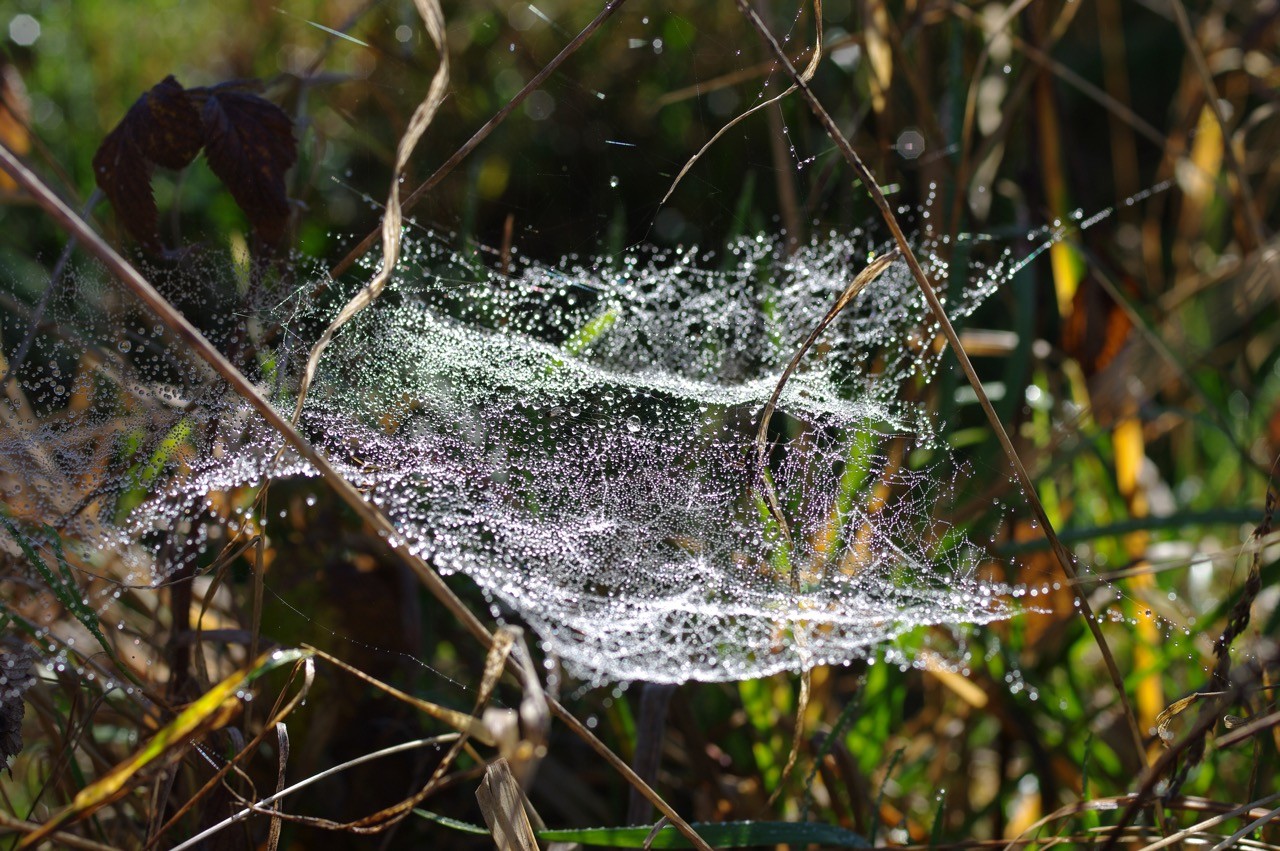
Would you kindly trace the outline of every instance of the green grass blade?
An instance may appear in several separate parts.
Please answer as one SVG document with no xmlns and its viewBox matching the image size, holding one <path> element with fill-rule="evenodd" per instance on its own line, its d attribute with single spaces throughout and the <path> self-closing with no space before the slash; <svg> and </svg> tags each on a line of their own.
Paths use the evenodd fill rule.
<svg viewBox="0 0 1280 851">
<path fill-rule="evenodd" d="M 868 848 L 870 844 L 861 836 L 838 826 L 818 823 L 744 821 L 720 823 L 695 823 L 691 826 L 709 844 L 717 848 L 732 848 L 787 844 L 797 847 L 813 844 L 845 848 Z M 651 848 L 689 848 L 689 842 L 674 827 L 666 826 L 654 834 L 651 826 L 613 828 L 603 827 L 536 831 L 537 839 L 549 842 L 570 842 L 590 846 L 620 848 L 643 848 L 652 833 Z M 414 809 L 414 814 L 456 831 L 476 835 L 488 835 L 489 831 L 482 827 L 421 809 Z"/>
</svg>

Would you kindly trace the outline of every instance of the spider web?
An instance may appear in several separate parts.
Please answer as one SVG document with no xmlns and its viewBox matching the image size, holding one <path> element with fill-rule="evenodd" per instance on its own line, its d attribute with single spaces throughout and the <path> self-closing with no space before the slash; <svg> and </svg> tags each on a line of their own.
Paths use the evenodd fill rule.
<svg viewBox="0 0 1280 851">
<path fill-rule="evenodd" d="M 645 249 L 584 264 L 519 264 L 514 274 L 493 273 L 431 235 L 411 244 L 397 276 L 381 300 L 343 329 L 323 359 L 301 421 L 307 436 L 392 520 L 406 545 L 447 573 L 465 574 L 490 598 L 495 616 L 525 621 L 572 674 L 589 681 L 735 680 L 872 656 L 886 643 L 925 626 L 983 623 L 1009 616 L 1008 589 L 980 580 L 981 554 L 931 512 L 950 486 L 945 469 L 909 470 L 887 452 L 892 440 L 940 449 L 924 408 L 904 400 L 903 384 L 930 378 L 942 357 L 923 302 L 905 268 L 893 267 L 858 296 L 787 385 L 773 423 L 769 473 L 787 517 L 793 544 L 788 547 L 762 501 L 754 440 L 758 417 L 787 360 L 878 245 L 862 233 L 816 241 L 790 257 L 781 243 L 762 237 L 737 241 L 721 252 Z M 87 327 L 86 300 L 108 298 L 95 272 L 71 277 L 49 308 L 61 327 L 80 324 L 84 338 L 41 339 L 42 357 L 19 367 L 29 396 L 59 414 L 0 441 L 3 466 L 39 480 L 32 465 L 49 464 L 60 476 L 19 496 L 21 515 L 52 517 L 101 548 L 135 553 L 132 581 L 156 583 L 182 563 L 155 557 L 167 547 L 193 562 L 205 550 L 210 495 L 283 477 L 313 475 L 250 410 L 130 310 L 117 326 Z M 329 319 L 308 285 L 282 303 L 216 327 L 224 347 L 273 323 L 285 322 L 281 341 Z M 283 342 L 268 350 L 258 379 L 284 409 L 301 354 Z M 1008 275 L 1007 254 L 966 287 L 951 286 L 948 307 L 957 318 L 971 312 Z M 71 352 L 100 351 L 106 366 L 62 376 Z M 930 274 L 946 287 L 946 267 L 925 241 Z M 84 341 L 118 339 L 109 356 Z M 181 446 L 181 464 L 162 456 L 165 445 Z"/>
</svg>

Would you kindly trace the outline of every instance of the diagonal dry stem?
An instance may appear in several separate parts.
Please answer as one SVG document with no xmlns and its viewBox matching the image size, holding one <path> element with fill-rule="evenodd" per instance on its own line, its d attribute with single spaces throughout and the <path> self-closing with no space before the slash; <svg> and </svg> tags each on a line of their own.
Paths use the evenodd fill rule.
<svg viewBox="0 0 1280 851">
<path fill-rule="evenodd" d="M 716 132 L 684 165 L 673 180 L 664 196 L 659 203 L 659 207 L 665 205 L 694 164 L 731 129 L 753 114 L 779 103 L 798 89 L 794 83 L 777 96 L 756 104 L 730 121 Z M 814 0 L 815 20 L 815 32 L 813 52 L 809 62 L 800 74 L 804 81 L 811 79 L 822 59 L 823 21 L 822 0 Z"/>
<path fill-rule="evenodd" d="M 0 170 L 7 171 L 50 217 L 77 239 L 193 353 L 242 397 L 304 460 L 311 464 L 339 497 L 376 532 L 390 554 L 406 565 L 432 594 L 486 649 L 494 643 L 492 635 L 425 560 L 406 549 L 392 523 L 328 462 L 259 391 L 257 387 L 135 269 L 61 199 L 6 146 L 0 142 Z M 552 712 L 626 780 L 648 798 L 695 847 L 707 851 L 712 849 L 681 816 L 624 762 L 556 700 L 547 699 Z M 516 678 L 523 681 L 524 671 L 518 665 L 511 668 Z"/>
<path fill-rule="evenodd" d="M 1097 643 L 1120 700 L 1132 739 L 1135 758 L 1145 765 L 1145 749 L 1141 732 L 1124 686 L 1124 680 L 1084 590 L 1079 586 L 1073 558 L 1056 534 L 1029 475 L 988 397 L 934 288 L 927 277 L 878 183 L 807 83 L 791 63 L 770 29 L 746 0 L 736 0 L 738 7 L 755 28 L 793 80 L 830 137 L 864 185 L 880 212 L 975 393 L 992 428 L 1012 466 L 1037 520 L 1041 526 L 1062 569 L 1076 594 L 1080 611 Z"/>
</svg>

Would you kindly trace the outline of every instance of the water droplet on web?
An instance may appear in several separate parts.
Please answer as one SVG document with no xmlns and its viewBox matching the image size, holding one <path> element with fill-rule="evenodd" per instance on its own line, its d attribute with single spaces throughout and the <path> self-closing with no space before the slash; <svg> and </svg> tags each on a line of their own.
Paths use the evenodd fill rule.
<svg viewBox="0 0 1280 851">
<path fill-rule="evenodd" d="M 754 429 L 785 365 L 852 276 L 887 246 L 862 235 L 828 237 L 792 250 L 777 235 L 750 235 L 713 252 L 700 247 L 628 249 L 624 258 L 577 257 L 549 267 L 525 260 L 515 249 L 506 275 L 492 272 L 448 237 L 416 230 L 388 294 L 346 326 L 324 355 L 301 424 L 334 466 L 393 521 L 396 541 L 475 582 L 497 620 L 517 613 L 568 673 L 589 680 L 674 682 L 747 678 L 819 664 L 875 659 L 876 648 L 918 628 L 996 621 L 1011 613 L 1010 589 L 980 579 L 981 553 L 953 535 L 937 536 L 933 510 L 954 479 L 891 463 L 889 448 L 904 435 L 948 466 L 925 411 L 900 388 L 934 374 L 944 355 L 918 342 L 936 334 L 919 291 L 901 263 L 868 286 L 823 334 L 821 348 L 807 355 L 779 398 L 767 471 L 786 508 L 794 548 L 783 552 L 776 530 L 761 516 Z M 99 496 L 106 517 L 125 504 L 119 523 L 95 531 L 97 547 L 142 553 L 129 568 L 137 585 L 164 586 L 170 577 L 151 573 L 158 531 L 187 536 L 188 553 L 218 552 L 231 534 L 261 532 L 265 512 L 229 508 L 217 494 L 315 473 L 234 395 L 198 372 L 176 377 L 167 362 L 187 362 L 161 334 L 128 360 L 138 386 L 165 387 L 169 402 L 89 398 L 83 421 L 111 425 L 112 438 L 93 444 L 41 424 L 35 435 L 76 471 L 113 469 L 119 478 Z M 246 368 L 283 402 L 307 348 L 301 332 L 323 326 L 363 280 L 332 281 L 333 292 L 311 303 L 308 284 L 251 306 L 248 327 L 284 329 Z M 20 380 L 44 392 L 84 386 L 82 376 L 59 380 L 53 371 L 82 361 L 72 342 L 41 341 L 57 358 L 25 366 Z M 974 286 L 950 281 L 947 306 L 957 321 L 969 315 L 1005 280 L 1007 266 L 987 272 L 975 258 Z M 127 477 L 168 442 L 182 447 L 178 462 L 166 462 L 140 504 Z M 133 321 L 101 322 L 95 338 L 110 341 L 143 330 Z M 238 316 L 207 331 L 220 346 L 244 340 Z M 0 440 L 0 465 L 29 464 L 22 444 Z M 947 264 L 922 245 L 921 258 L 934 280 L 946 282 Z M 72 286 L 49 315 L 62 321 L 78 315 Z M 237 285 L 215 268 L 193 293 Z M 890 486 L 895 500 L 876 504 L 872 484 L 850 485 L 853 480 Z M 915 660 L 898 654 L 891 664 L 910 668 Z"/>
</svg>

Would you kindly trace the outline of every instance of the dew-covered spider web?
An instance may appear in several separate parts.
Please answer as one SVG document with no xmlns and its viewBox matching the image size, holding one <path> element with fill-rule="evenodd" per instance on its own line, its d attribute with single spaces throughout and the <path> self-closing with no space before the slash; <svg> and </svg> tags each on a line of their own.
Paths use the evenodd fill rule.
<svg viewBox="0 0 1280 851">
<path fill-rule="evenodd" d="M 868 657 L 886 644 L 920 627 L 984 623 L 1009 616 L 1008 588 L 983 579 L 983 556 L 934 511 L 964 470 L 945 462 L 921 471 L 903 463 L 903 448 L 924 447 L 947 459 L 919 393 L 943 362 L 939 333 L 903 263 L 896 264 L 866 288 L 821 337 L 784 389 L 769 433 L 768 470 L 755 462 L 759 413 L 800 344 L 881 244 L 860 233 L 828 236 L 790 254 L 769 238 L 741 239 L 721 251 L 639 249 L 621 256 L 541 265 L 516 259 L 504 274 L 430 233 L 410 241 L 394 280 L 379 300 L 342 329 L 322 360 L 301 419 L 302 432 L 392 521 L 404 544 L 447 574 L 463 575 L 481 589 L 497 617 L 524 621 L 570 673 L 590 681 L 734 680 Z M 314 473 L 244 404 L 96 268 L 67 272 L 46 302 L 35 333 L 30 314 L 6 318 L 2 341 L 31 411 L 8 404 L 0 453 L 10 507 L 128 559 L 127 583 L 150 584 L 205 556 L 216 494 Z M 245 279 L 209 281 L 219 264 L 194 262 L 163 274 L 167 294 L 187 312 L 212 317 L 205 330 L 243 365 L 282 410 L 291 410 L 307 344 L 357 286 L 299 274 L 244 308 Z M 923 238 L 917 248 L 954 319 L 968 315 L 1011 274 L 1011 252 L 949 283 L 944 246 Z M 767 475 L 791 530 L 789 545 L 761 496 Z"/>
</svg>

